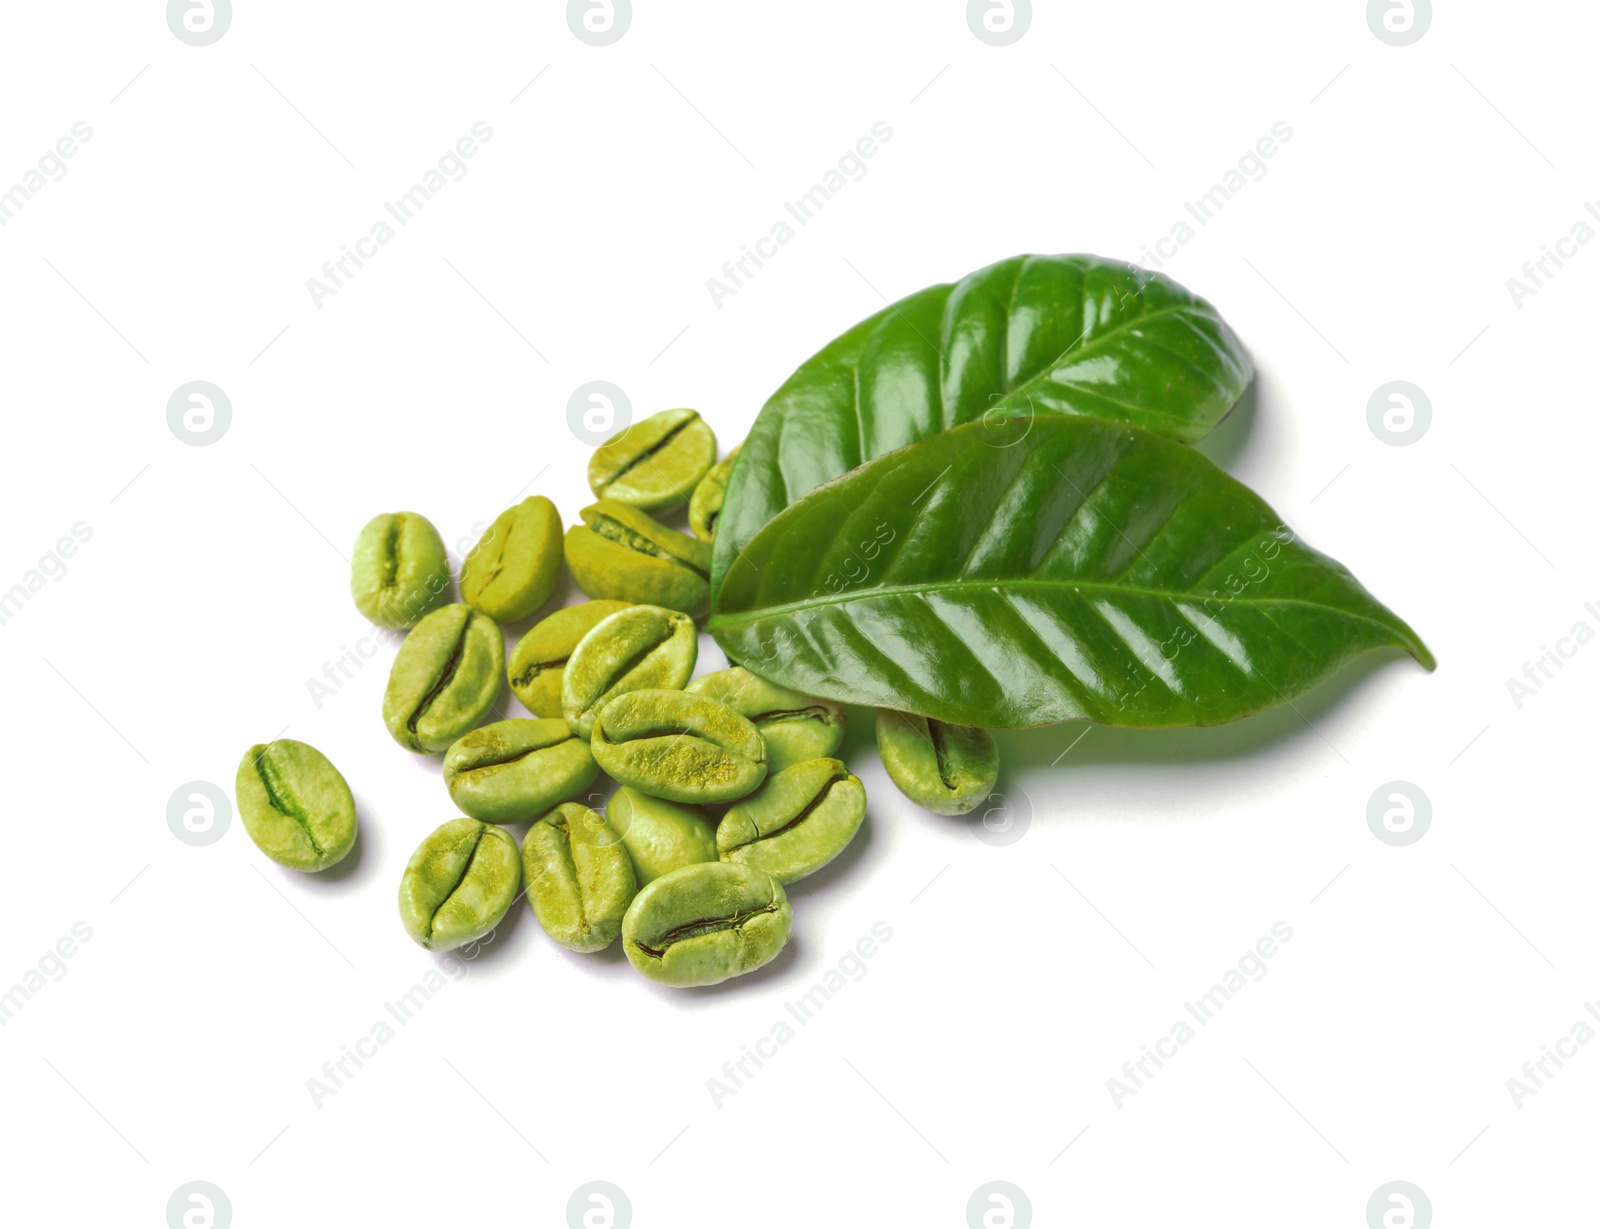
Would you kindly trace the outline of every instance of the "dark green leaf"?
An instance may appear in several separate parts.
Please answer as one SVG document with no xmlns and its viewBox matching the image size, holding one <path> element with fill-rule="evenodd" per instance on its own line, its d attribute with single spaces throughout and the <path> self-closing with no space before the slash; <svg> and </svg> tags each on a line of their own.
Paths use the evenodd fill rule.
<svg viewBox="0 0 1600 1229">
<path fill-rule="evenodd" d="M 1134 425 L 1189 443 L 1206 435 L 1237 401 L 1253 374 L 1248 354 L 1214 308 L 1161 275 L 1093 256 L 1025 256 L 1000 262 L 958 281 L 920 291 L 860 323 L 807 361 L 763 407 L 733 472 L 717 527 L 712 582 L 714 593 L 734 558 L 767 521 L 803 494 L 875 457 L 967 422 L 1049 413 L 1080 415 Z"/>
<path fill-rule="evenodd" d="M 1298 542 L 1267 504 L 1196 451 L 1145 432 L 1084 417 L 1044 415 L 1036 419 L 969 424 L 879 458 L 803 497 L 768 524 L 729 568 L 709 627 L 730 658 L 775 683 L 829 699 L 910 711 L 952 723 L 1011 728 L 1084 718 L 1121 727 L 1208 725 L 1236 719 L 1302 693 L 1364 650 L 1397 645 L 1431 670 L 1434 658 L 1413 631 L 1365 590 L 1343 566 Z"/>
</svg>

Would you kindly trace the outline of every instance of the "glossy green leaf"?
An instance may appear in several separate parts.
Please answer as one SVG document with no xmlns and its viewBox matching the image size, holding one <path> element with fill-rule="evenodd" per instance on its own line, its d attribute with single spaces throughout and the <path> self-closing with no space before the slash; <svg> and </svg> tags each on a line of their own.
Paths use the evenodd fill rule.
<svg viewBox="0 0 1600 1229">
<path fill-rule="evenodd" d="M 1089 256 L 1023 256 L 997 263 L 953 283 L 921 290 L 858 324 L 802 365 L 763 407 L 733 471 L 717 526 L 712 576 L 714 594 L 736 555 L 772 517 L 808 491 L 887 452 L 967 422 L 1050 413 L 1081 415 L 1140 427 L 1188 443 L 1207 434 L 1237 401 L 1252 376 L 1251 362 L 1240 342 L 1213 307 L 1165 277 L 1128 264 Z"/>
<path fill-rule="evenodd" d="M 1369 594 L 1343 566 L 1299 542 L 1266 503 L 1194 450 L 1139 430 L 1086 418 L 1046 415 L 1035 419 L 969 424 L 879 458 L 803 497 L 761 530 L 729 569 L 709 628 L 732 660 L 775 683 L 832 700 L 905 710 L 957 724 L 1015 728 L 1080 718 L 1128 728 L 1218 724 L 1293 698 L 1369 648 L 1399 646 L 1431 670 L 1434 659 L 1413 630 Z"/>
</svg>

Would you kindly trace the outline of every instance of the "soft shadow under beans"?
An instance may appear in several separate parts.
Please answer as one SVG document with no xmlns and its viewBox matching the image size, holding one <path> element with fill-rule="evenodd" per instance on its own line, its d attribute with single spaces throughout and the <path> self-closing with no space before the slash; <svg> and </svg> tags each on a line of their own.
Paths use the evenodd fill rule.
<svg viewBox="0 0 1600 1229">
<path fill-rule="evenodd" d="M 374 860 L 367 857 L 368 834 L 366 826 L 370 812 L 356 797 L 357 831 L 355 841 L 346 856 L 333 866 L 324 871 L 313 873 L 289 871 L 284 875 L 287 881 L 296 885 L 301 885 L 314 892 L 320 893 L 338 890 L 348 884 L 357 884 L 363 881 L 363 871 L 374 870 Z"/>
<path fill-rule="evenodd" d="M 684 987 L 652 986 L 662 997 L 672 999 L 712 999 L 743 992 L 759 992 L 772 982 L 783 978 L 797 959 L 804 946 L 794 933 L 778 956 L 759 969 L 712 986 Z"/>
<path fill-rule="evenodd" d="M 524 900 L 519 897 L 488 936 L 447 952 L 432 953 L 441 959 L 453 957 L 472 966 L 492 967 L 503 960 L 518 958 L 501 954 L 518 945 L 511 941 L 523 922 L 520 914 L 529 910 Z"/>
<path fill-rule="evenodd" d="M 873 838 L 873 823 L 870 798 L 867 816 L 847 846 L 829 863 L 809 876 L 787 885 L 785 890 L 791 901 L 804 899 L 818 892 L 824 892 L 830 889 L 835 881 L 850 875 L 861 858 L 865 856 Z"/>
</svg>

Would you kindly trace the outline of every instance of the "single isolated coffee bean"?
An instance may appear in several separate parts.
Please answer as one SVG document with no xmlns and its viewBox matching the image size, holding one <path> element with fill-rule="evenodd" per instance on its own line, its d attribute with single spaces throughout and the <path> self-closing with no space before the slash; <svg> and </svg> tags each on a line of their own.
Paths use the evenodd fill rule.
<svg viewBox="0 0 1600 1229">
<path fill-rule="evenodd" d="M 408 628 L 449 599 L 450 565 L 440 534 L 427 519 L 413 512 L 379 514 L 365 525 L 358 536 L 352 555 L 351 591 L 356 606 L 364 616 L 377 625 L 392 629 Z"/>
<path fill-rule="evenodd" d="M 688 519 L 692 531 L 699 540 L 709 543 L 714 539 L 715 526 L 725 498 L 726 488 L 735 462 L 742 447 L 742 442 L 708 471 L 695 488 L 690 500 Z"/>
<path fill-rule="evenodd" d="M 335 865 L 349 853 L 356 840 L 357 824 L 354 800 L 345 778 L 321 752 L 309 745 L 292 739 L 280 739 L 251 747 L 241 759 L 236 776 L 236 798 L 241 819 L 254 844 L 273 861 L 296 870 L 316 872 Z"/>
<path fill-rule="evenodd" d="M 767 745 L 769 776 L 804 761 L 832 756 L 843 740 L 847 715 L 842 706 L 771 684 L 739 666 L 708 674 L 690 682 L 684 690 L 718 700 L 751 721 L 761 733 Z"/>
<path fill-rule="evenodd" d="M 664 510 L 681 506 L 715 462 L 717 446 L 714 434 L 696 411 L 684 408 L 659 412 L 632 424 L 597 448 L 587 470 L 591 489 L 599 499 L 612 499 L 644 510 Z"/>
<path fill-rule="evenodd" d="M 610 699 L 627 692 L 645 688 L 678 689 L 690 679 L 697 658 L 698 642 L 693 620 L 681 612 L 657 606 L 631 605 L 596 624 L 573 649 L 565 668 L 562 684 L 562 713 L 572 730 L 583 738 L 590 739 L 597 710 Z"/>
<path fill-rule="evenodd" d="M 599 765 L 619 782 L 658 798 L 687 803 L 729 802 L 750 794 L 767 775 L 766 750 L 762 736 L 751 723 L 730 708 L 704 696 L 673 690 L 650 689 L 625 692 L 605 702 L 596 715 L 590 746 Z"/>
<path fill-rule="evenodd" d="M 640 890 L 625 915 L 622 932 L 625 953 L 635 969 L 654 982 L 681 987 L 712 985 L 761 967 L 778 955 L 790 937 L 793 914 L 781 883 L 762 870 L 727 862 L 711 862 L 683 867 L 657 879 Z"/>
<path fill-rule="evenodd" d="M 948 724 L 916 715 L 880 708 L 875 722 L 879 754 L 890 778 L 907 798 L 930 811 L 947 816 L 967 814 L 983 802 L 994 789 L 1000 767 L 997 747 L 991 732 L 980 727 Z"/>
<path fill-rule="evenodd" d="M 785 885 L 811 874 L 833 860 L 853 840 L 866 814 L 866 795 L 862 783 L 836 758 L 819 758 L 793 766 L 769 778 L 759 791 L 728 809 L 717 829 L 716 842 L 722 860 L 763 869 Z"/>
<path fill-rule="evenodd" d="M 530 497 L 499 515 L 466 559 L 461 574 L 461 600 L 500 622 L 513 622 L 528 616 L 549 598 L 558 576 L 563 552 L 561 519 L 552 501 L 542 496 Z"/>
<path fill-rule="evenodd" d="M 416 848 L 403 874 L 399 895 L 400 914 L 408 935 L 429 951 L 448 951 L 483 937 L 496 927 L 515 900 L 521 883 L 521 864 L 516 841 L 501 828 L 469 818 L 458 818 L 441 825 Z"/>
<path fill-rule="evenodd" d="M 529 904 L 544 931 L 558 943 L 572 951 L 586 953 L 605 949 L 620 935 L 623 917 L 636 892 L 634 869 L 620 838 L 599 813 L 578 803 L 567 802 L 558 807 L 531 826 L 522 846 L 523 871 Z"/>
<path fill-rule="evenodd" d="M 628 607 L 626 602 L 599 600 L 556 611 L 529 630 L 516 645 L 508 660 L 508 680 L 513 691 L 526 708 L 538 718 L 562 717 L 561 694 L 564 671 L 570 655 L 587 632 L 606 617 Z"/>
<path fill-rule="evenodd" d="M 557 804 L 577 797 L 592 785 L 599 771 L 586 742 L 574 735 L 564 720 L 511 718 L 485 725 L 464 735 L 448 748 L 443 765 L 444 778 L 451 797 L 464 815 L 498 824 L 535 820 Z"/>
<path fill-rule="evenodd" d="M 405 637 L 393 662 L 383 702 L 384 722 L 395 740 L 412 751 L 440 752 L 476 725 L 498 696 L 504 669 L 504 644 L 500 628 L 487 616 L 462 604 L 451 604 L 427 616 Z"/>
<path fill-rule="evenodd" d="M 580 511 L 584 524 L 569 529 L 564 544 L 566 562 L 576 583 L 590 597 L 664 606 L 696 616 L 709 606 L 710 545 L 664 526 L 642 511 L 615 500 L 603 500 Z"/>
<path fill-rule="evenodd" d="M 649 796 L 627 785 L 615 790 L 607 808 L 607 822 L 622 840 L 640 887 L 681 866 L 718 860 L 718 852 L 713 826 L 700 809 Z"/>
</svg>

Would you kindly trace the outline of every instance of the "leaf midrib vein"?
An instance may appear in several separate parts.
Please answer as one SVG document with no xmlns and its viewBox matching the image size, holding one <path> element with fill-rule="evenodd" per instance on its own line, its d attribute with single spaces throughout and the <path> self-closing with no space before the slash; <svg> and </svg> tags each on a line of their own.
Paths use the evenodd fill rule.
<svg viewBox="0 0 1600 1229">
<path fill-rule="evenodd" d="M 1377 619 L 1336 606 L 1304 598 L 1276 597 L 1249 598 L 1212 595 L 1092 582 L 997 578 L 990 580 L 942 582 L 932 585 L 881 586 L 856 592 L 775 605 L 736 615 L 717 614 L 711 621 L 712 626 L 725 628 L 819 608 L 888 597 L 911 596 L 926 598 L 930 593 L 939 594 L 969 590 L 989 590 L 998 593 L 1037 588 L 1081 592 L 1109 592 L 1120 596 L 1151 597 L 1175 603 L 1214 601 L 1231 606 L 1304 606 L 1380 627 L 1395 635 L 1395 630 Z"/>
<path fill-rule="evenodd" d="M 1115 326 L 1087 341 L 1081 336 L 1031 376 L 1002 392 L 999 404 L 1009 404 L 1020 394 L 1026 396 L 1027 392 L 1050 377 L 1069 358 L 1082 358 L 1120 335 L 1159 318 L 1189 314 L 1196 310 L 1197 304 L 1181 302 L 1145 313 Z M 860 382 L 860 356 L 850 363 L 854 386 L 853 409 L 857 426 L 858 454 L 864 455 L 866 451 L 866 434 L 862 408 Z M 945 401 L 944 348 L 934 347 L 940 356 L 940 397 L 941 421 L 948 425 L 948 407 Z M 1063 387 L 1073 387 L 1085 392 L 1095 391 L 1087 385 L 1062 381 Z M 948 329 L 941 319 L 941 340 L 947 348 L 949 342 Z M 1148 407 L 1126 405 L 1136 413 L 1148 413 Z M 1008 313 L 1006 327 L 1009 332 L 1010 317 Z M 1123 404 L 1106 397 L 1115 404 Z"/>
<path fill-rule="evenodd" d="M 1147 312 L 1113 327 L 1087 341 L 1081 336 L 1032 376 L 1014 386 L 1003 395 L 1002 403 L 1010 401 L 1016 394 L 1025 394 L 1036 385 L 1051 377 L 1064 361 L 1070 358 L 1079 359 L 1101 347 L 1106 343 L 1122 334 L 1162 317 L 1181 314 L 1195 310 L 1195 303 L 1176 303 L 1171 306 Z"/>
</svg>

